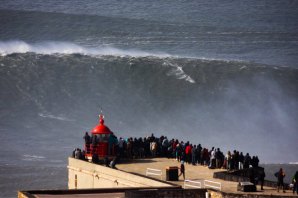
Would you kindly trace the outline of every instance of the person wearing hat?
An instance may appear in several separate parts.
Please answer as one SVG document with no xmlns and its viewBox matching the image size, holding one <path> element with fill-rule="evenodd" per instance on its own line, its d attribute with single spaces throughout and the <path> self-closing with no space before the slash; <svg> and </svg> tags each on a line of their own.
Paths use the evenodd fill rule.
<svg viewBox="0 0 298 198">
<path fill-rule="evenodd" d="M 182 174 L 185 181 L 185 169 L 184 162 L 182 159 L 180 167 L 180 171 L 179 178 Z"/>
</svg>

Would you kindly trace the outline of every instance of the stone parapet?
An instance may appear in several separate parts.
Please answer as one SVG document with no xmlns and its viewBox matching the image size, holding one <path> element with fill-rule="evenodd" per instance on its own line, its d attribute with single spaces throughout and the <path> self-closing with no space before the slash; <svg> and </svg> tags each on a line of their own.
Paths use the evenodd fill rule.
<svg viewBox="0 0 298 198">
<path fill-rule="evenodd" d="M 158 180 L 155 180 L 134 174 L 129 173 L 119 170 L 114 169 L 100 165 L 72 158 L 69 158 L 68 171 L 68 188 L 71 189 L 97 188 L 106 188 L 115 187 L 119 188 L 124 187 L 169 187 L 174 185 Z"/>
</svg>

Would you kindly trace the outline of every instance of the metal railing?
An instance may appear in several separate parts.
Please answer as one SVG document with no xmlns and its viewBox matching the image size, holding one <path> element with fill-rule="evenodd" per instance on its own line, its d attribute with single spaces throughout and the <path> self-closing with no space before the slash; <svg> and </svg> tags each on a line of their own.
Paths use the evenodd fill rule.
<svg viewBox="0 0 298 198">
<path fill-rule="evenodd" d="M 208 187 L 220 190 L 221 191 L 222 186 L 220 182 L 217 182 L 209 180 L 204 180 L 204 186 L 205 188 Z"/>
<path fill-rule="evenodd" d="M 147 168 L 146 171 L 146 176 L 150 175 L 159 176 L 160 176 L 161 181 L 162 179 L 162 171 L 158 169 Z"/>
<path fill-rule="evenodd" d="M 194 188 L 202 188 L 201 181 L 191 180 L 185 180 L 184 183 L 184 188 L 189 188 L 187 187 Z"/>
</svg>

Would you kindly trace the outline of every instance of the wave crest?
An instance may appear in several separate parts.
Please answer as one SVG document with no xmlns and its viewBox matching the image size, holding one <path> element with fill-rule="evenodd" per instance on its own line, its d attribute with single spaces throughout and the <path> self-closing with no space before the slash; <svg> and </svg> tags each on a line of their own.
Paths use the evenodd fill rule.
<svg viewBox="0 0 298 198">
<path fill-rule="evenodd" d="M 24 154 L 23 157 L 23 159 L 21 160 L 28 161 L 41 161 L 45 160 L 45 157 L 44 156 L 32 155 L 28 154 Z"/>
<path fill-rule="evenodd" d="M 94 55 L 92 56 L 101 55 L 127 56 L 138 57 L 146 57 L 150 56 L 163 57 L 170 57 L 170 55 L 163 53 L 156 53 L 156 54 L 143 51 L 139 50 L 129 49 L 125 50 L 112 47 L 102 46 L 91 48 L 84 47 L 74 43 L 66 42 L 50 41 L 31 44 L 21 41 L 15 40 L 17 41 L 0 41 L 0 55 L 4 56 L 15 53 L 26 53 L 31 52 L 39 54 L 73 54 Z"/>
</svg>

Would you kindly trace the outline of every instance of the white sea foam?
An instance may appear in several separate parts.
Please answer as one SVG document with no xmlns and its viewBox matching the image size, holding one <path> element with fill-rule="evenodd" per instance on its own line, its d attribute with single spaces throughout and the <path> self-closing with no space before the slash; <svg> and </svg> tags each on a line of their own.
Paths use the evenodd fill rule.
<svg viewBox="0 0 298 198">
<path fill-rule="evenodd" d="M 242 66 L 239 70 L 247 69 L 247 66 Z"/>
<path fill-rule="evenodd" d="M 23 41 L 6 41 L 4 42 L 0 41 L 0 55 L 4 56 L 15 53 L 26 53 L 31 52 L 39 54 L 78 54 L 98 56 L 99 55 L 127 56 L 138 57 L 146 57 L 150 56 L 163 57 L 172 57 L 165 53 L 156 53 L 156 54 L 143 51 L 139 50 L 129 49 L 125 50 L 112 47 L 108 46 L 90 47 L 84 47 L 73 43 L 67 42 L 60 42 L 54 41 L 42 42 L 33 44 L 29 44 Z"/>
<path fill-rule="evenodd" d="M 41 161 L 45 159 L 45 157 L 44 156 L 32 155 L 26 154 L 22 156 L 24 157 L 23 160 L 26 161 Z"/>
<path fill-rule="evenodd" d="M 59 116 L 55 116 L 50 114 L 46 114 L 40 113 L 38 115 L 41 117 L 46 118 L 55 119 L 63 121 L 74 121 L 74 120 L 66 118 L 66 117 Z"/>
<path fill-rule="evenodd" d="M 190 56 L 170 54 L 163 52 L 158 51 L 154 52 L 147 52 L 142 50 L 134 49 L 121 49 L 110 46 L 105 45 L 96 47 L 86 47 L 73 43 L 69 42 L 53 41 L 47 41 L 35 43 L 29 43 L 19 40 L 12 40 L 10 41 L 0 41 L 0 56 L 4 56 L 9 55 L 15 53 L 27 53 L 32 52 L 32 53 L 48 55 L 55 54 L 79 54 L 93 56 L 116 56 L 123 57 L 127 56 L 136 57 L 148 57 L 153 56 L 151 57 L 166 58 L 181 58 L 196 59 L 210 61 L 222 61 L 229 62 L 233 61 L 240 62 L 245 62 L 237 59 L 231 60 L 211 58 L 199 56 L 200 57 L 194 56 Z M 194 80 L 189 79 L 190 82 Z"/>
<path fill-rule="evenodd" d="M 176 64 L 171 63 L 168 61 L 166 61 L 162 64 L 164 65 L 168 65 L 174 68 L 166 74 L 170 76 L 176 76 L 177 79 L 182 79 L 190 83 L 195 83 L 195 80 L 194 80 L 188 75 L 184 72 L 182 67 Z"/>
<path fill-rule="evenodd" d="M 289 162 L 289 164 L 291 164 L 298 165 L 298 162 Z"/>
</svg>

